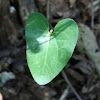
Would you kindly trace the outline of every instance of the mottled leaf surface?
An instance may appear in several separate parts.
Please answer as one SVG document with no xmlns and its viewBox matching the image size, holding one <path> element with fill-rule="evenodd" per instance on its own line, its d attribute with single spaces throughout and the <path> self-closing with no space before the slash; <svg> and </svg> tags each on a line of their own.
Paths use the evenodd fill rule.
<svg viewBox="0 0 100 100">
<path fill-rule="evenodd" d="M 72 55 L 73 52 L 78 38 L 78 28 L 76 23 L 74 20 L 67 18 L 69 19 L 64 19 L 58 22 L 54 29 L 54 31 L 51 35 L 49 32 L 49 26 L 47 21 L 44 16 L 39 13 L 32 13 L 28 18 L 25 29 L 26 47 L 26 52 L 28 65 L 32 75 L 35 81 L 40 85 L 44 85 L 48 83 L 54 79 L 60 72 L 64 67 Z"/>
</svg>

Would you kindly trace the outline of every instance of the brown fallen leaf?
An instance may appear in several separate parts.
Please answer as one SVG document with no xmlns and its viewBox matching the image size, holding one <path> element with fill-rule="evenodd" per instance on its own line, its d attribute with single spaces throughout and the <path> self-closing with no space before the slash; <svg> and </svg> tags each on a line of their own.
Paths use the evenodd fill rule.
<svg viewBox="0 0 100 100">
<path fill-rule="evenodd" d="M 84 4 L 86 6 L 88 6 L 89 0 L 80 0 L 80 2 Z"/>
</svg>

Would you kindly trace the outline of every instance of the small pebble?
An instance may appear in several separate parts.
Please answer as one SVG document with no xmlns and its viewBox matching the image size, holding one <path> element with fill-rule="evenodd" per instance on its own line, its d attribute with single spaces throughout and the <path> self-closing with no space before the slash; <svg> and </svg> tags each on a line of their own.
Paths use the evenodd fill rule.
<svg viewBox="0 0 100 100">
<path fill-rule="evenodd" d="M 3 97 L 1 93 L 0 94 L 0 100 L 3 100 Z"/>
</svg>

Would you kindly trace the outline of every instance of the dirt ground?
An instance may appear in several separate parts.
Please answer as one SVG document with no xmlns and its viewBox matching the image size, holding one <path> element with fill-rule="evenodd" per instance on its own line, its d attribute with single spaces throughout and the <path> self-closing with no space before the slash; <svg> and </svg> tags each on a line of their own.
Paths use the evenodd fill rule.
<svg viewBox="0 0 100 100">
<path fill-rule="evenodd" d="M 26 57 L 26 51 L 25 30 L 25 24 L 28 17 L 30 13 L 35 12 L 39 12 L 43 14 L 47 19 L 49 23 L 50 29 L 53 29 L 57 22 L 65 18 L 70 18 L 74 19 L 77 23 L 79 27 L 79 39 L 73 55 L 69 61 L 66 65 L 64 69 L 65 73 L 67 76 L 71 84 L 77 92 L 80 97 L 84 100 L 100 100 L 100 0 L 45 0 L 0 0 L 0 100 L 78 100 L 78 99 L 75 95 L 70 87 L 66 82 L 61 72 L 53 81 L 46 85 L 42 86 L 40 86 L 34 81 L 28 68 Z"/>
</svg>

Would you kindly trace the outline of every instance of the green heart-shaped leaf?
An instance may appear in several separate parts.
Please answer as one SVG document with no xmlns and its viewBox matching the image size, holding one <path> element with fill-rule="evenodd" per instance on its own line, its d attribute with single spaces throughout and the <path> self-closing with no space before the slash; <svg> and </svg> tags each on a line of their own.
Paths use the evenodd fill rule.
<svg viewBox="0 0 100 100">
<path fill-rule="evenodd" d="M 78 28 L 76 23 L 74 20 L 67 18 L 69 19 L 64 19 L 58 22 L 54 29 L 54 31 L 51 35 L 49 32 L 49 26 L 47 21 L 44 16 L 39 13 L 32 13 L 28 18 L 25 29 L 26 46 L 26 52 L 28 65 L 32 75 L 35 81 L 40 85 L 44 85 L 48 83 L 56 77 L 64 67 L 72 55 L 73 52 L 78 38 Z"/>
</svg>

